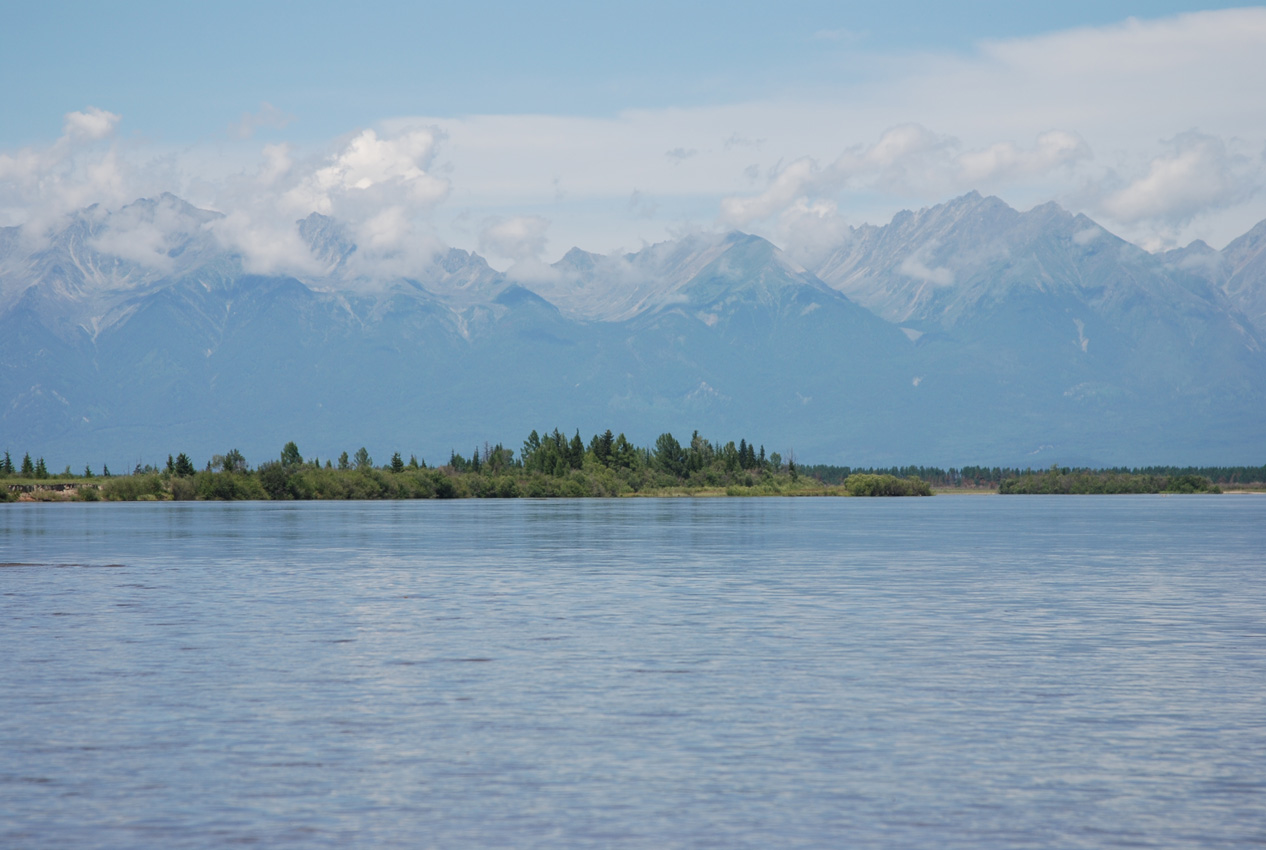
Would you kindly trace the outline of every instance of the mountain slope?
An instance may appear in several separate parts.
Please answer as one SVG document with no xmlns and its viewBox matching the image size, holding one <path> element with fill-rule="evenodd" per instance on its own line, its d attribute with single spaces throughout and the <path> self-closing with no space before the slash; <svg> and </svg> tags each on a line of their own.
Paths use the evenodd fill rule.
<svg viewBox="0 0 1266 850">
<path fill-rule="evenodd" d="M 1261 288 L 1262 226 L 1219 253 L 1202 244 L 1151 256 L 1054 204 L 1019 213 L 996 199 L 972 194 L 932 209 L 898 215 L 888 226 L 857 228 L 816 271 L 803 269 L 766 240 L 740 233 L 692 236 L 614 258 L 574 249 L 546 272 L 518 281 L 470 253 L 451 248 L 403 275 L 377 275 L 338 222 L 315 214 L 295 224 L 313 258 L 301 275 L 252 275 L 216 241 L 217 216 L 167 196 L 116 211 L 84 210 L 43 242 L 11 229 L 0 237 L 0 448 L 46 455 L 53 465 L 108 462 L 117 469 L 171 450 L 203 458 L 237 447 L 258 463 L 290 439 L 323 458 L 365 445 L 376 455 L 413 451 L 435 463 L 483 438 L 512 444 L 531 428 L 580 428 L 584 436 L 612 427 L 647 445 L 662 431 L 751 439 L 812 461 L 843 463 L 1129 464 L 1250 462 L 1266 441 L 1266 365 L 1260 333 L 1240 305 Z"/>
</svg>

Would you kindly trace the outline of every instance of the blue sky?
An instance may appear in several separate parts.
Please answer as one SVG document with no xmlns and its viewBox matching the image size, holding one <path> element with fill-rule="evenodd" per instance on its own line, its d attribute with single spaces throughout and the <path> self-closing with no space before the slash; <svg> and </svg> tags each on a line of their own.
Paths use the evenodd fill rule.
<svg viewBox="0 0 1266 850">
<path fill-rule="evenodd" d="M 694 228 L 758 231 L 807 259 L 852 226 L 980 189 L 1022 208 L 1053 199 L 1152 249 L 1203 238 L 1218 246 L 1266 216 L 1260 190 L 1266 137 L 1266 10 L 1176 2 L 944 3 L 738 3 L 540 4 L 126 3 L 52 3 L 7 9 L 0 45 L 0 223 L 47 228 L 70 208 L 95 202 L 114 209 L 134 198 L 167 190 L 230 215 L 221 235 L 266 271 L 295 261 L 287 227 L 313 209 L 345 219 L 370 249 L 406 268 L 440 243 L 481 250 L 500 266 L 552 261 L 575 243 L 594 251 L 631 250 Z"/>
</svg>

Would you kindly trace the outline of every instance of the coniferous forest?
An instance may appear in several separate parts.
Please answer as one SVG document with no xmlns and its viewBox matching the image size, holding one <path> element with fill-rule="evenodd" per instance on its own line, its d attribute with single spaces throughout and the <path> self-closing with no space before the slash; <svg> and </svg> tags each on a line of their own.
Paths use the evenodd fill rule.
<svg viewBox="0 0 1266 850">
<path fill-rule="evenodd" d="M 1211 493 L 1226 489 L 1260 489 L 1266 478 L 1266 467 L 1075 469 L 1055 467 L 1042 471 L 976 466 L 946 469 L 922 466 L 875 468 L 799 464 L 748 440 L 714 442 L 695 433 L 683 444 L 670 433 L 661 434 L 652 446 L 637 446 L 609 429 L 584 441 L 577 430 L 570 438 L 557 428 L 543 434 L 533 430 L 516 451 L 501 444 L 476 446 L 466 455 L 454 449 L 444 464 L 434 465 L 396 451 L 386 463 L 377 463 L 364 447 L 334 458 L 304 457 L 295 442 L 285 443 L 278 457 L 253 465 L 236 448 L 211 457 L 200 469 L 185 452 L 168 456 L 165 466 L 139 464 L 123 474 L 112 474 L 108 467 L 51 473 L 43 457 L 14 459 L 7 450 L 0 459 L 0 501 L 35 500 L 126 501 L 149 500 L 326 500 L 715 495 L 746 496 L 805 495 L 876 496 L 932 496 L 933 488 L 1014 494 Z"/>
<path fill-rule="evenodd" d="M 931 495 L 931 487 L 916 478 L 861 474 L 833 485 L 802 474 L 793 459 L 746 441 L 712 442 L 695 432 L 685 444 L 665 432 L 650 447 L 638 446 L 609 430 L 584 441 L 577 430 L 570 438 L 557 428 L 543 434 L 532 431 L 517 452 L 501 444 L 476 446 L 466 455 L 454 449 L 445 463 L 435 466 L 396 451 L 386 463 L 377 463 L 364 446 L 336 458 L 304 457 L 295 442 L 286 443 L 278 457 L 252 466 L 236 448 L 213 456 L 200 470 L 186 454 L 169 455 L 165 467 L 139 464 L 126 475 L 114 475 L 105 467 L 98 473 L 88 467 L 79 475 L 68 467 L 59 475 L 50 475 L 42 458 L 34 462 L 27 453 L 18 468 L 7 453 L 0 462 L 0 475 L 11 479 L 1 493 L 6 499 L 151 500 L 306 500 L 558 497 L 605 497 L 645 495 Z"/>
</svg>

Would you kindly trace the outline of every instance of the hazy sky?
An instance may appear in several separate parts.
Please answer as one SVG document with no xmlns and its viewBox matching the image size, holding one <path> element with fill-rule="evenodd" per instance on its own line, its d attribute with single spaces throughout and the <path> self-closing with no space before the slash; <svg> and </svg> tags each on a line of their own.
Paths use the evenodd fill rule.
<svg viewBox="0 0 1266 850">
<path fill-rule="evenodd" d="M 1121 235 L 1153 248 L 1203 238 L 1218 247 L 1265 217 L 1266 7 L 1226 9 L 1186 2 L 1008 2 L 964 4 L 888 2 L 581 4 L 248 3 L 48 3 L 7 9 L 0 39 L 0 223 L 48 229 L 64 212 L 95 202 L 111 209 L 166 190 L 229 215 L 218 232 L 262 270 L 284 268 L 293 258 L 292 222 L 315 209 L 348 221 L 366 252 L 409 261 L 440 242 L 482 251 L 496 263 L 553 261 L 575 243 L 593 251 L 630 250 L 692 228 L 744 228 L 807 256 L 849 225 L 886 222 L 896 210 L 933 205 L 975 188 L 1023 209 L 1049 199 L 1092 216 Z M 161 234 L 148 233 L 145 245 L 160 250 Z"/>
</svg>

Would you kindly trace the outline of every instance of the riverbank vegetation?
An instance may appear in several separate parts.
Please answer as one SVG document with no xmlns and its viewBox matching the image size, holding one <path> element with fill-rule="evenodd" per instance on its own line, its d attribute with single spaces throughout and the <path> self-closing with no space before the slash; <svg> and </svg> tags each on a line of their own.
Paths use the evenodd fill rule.
<svg viewBox="0 0 1266 850">
<path fill-rule="evenodd" d="M 1053 467 L 1041 473 L 1030 472 L 1003 480 L 997 491 L 1003 495 L 1055 494 L 1206 493 L 1221 493 L 1222 489 L 1208 477 L 1190 472 L 1163 474 L 1137 473 L 1111 470 L 1095 471 Z"/>
<path fill-rule="evenodd" d="M 532 431 L 518 451 L 486 444 L 466 455 L 453 451 L 445 464 L 433 467 L 411 455 L 407 461 L 396 452 L 386 464 L 376 464 L 365 448 L 330 459 L 305 458 L 295 443 L 286 443 L 278 457 L 252 467 L 237 449 L 212 457 L 200 470 L 185 453 L 169 456 L 165 467 L 137 464 L 129 474 L 113 475 L 108 468 L 51 474 L 44 459 L 25 454 L 19 464 L 6 451 L 0 459 L 0 500 L 92 500 L 393 499 L 526 497 L 697 496 L 786 496 L 805 495 L 890 496 L 931 495 L 933 490 L 1014 494 L 1207 493 L 1241 489 L 1266 490 L 1266 467 L 1157 467 L 1096 469 L 1057 467 L 1041 470 L 975 466 L 947 469 L 923 466 L 876 468 L 798 464 L 746 441 L 715 443 L 695 434 L 684 444 L 666 432 L 651 447 L 639 447 L 609 430 L 584 442 L 577 431 L 570 438 L 557 429 L 543 435 Z"/>
<path fill-rule="evenodd" d="M 165 468 L 139 465 L 128 475 L 94 474 L 90 468 L 75 476 L 68 467 L 62 475 L 49 476 L 41 458 L 37 465 L 26 456 L 19 472 L 7 458 L 0 465 L 0 474 L 12 478 L 0 492 L 7 499 L 140 501 L 144 500 L 385 499 L 660 496 L 755 496 L 822 495 L 885 496 L 932 495 L 926 483 L 887 475 L 861 475 L 832 484 L 801 474 L 795 462 L 747 441 L 715 443 L 695 433 L 684 445 L 669 433 L 662 434 L 651 447 L 639 447 L 609 430 L 584 442 L 577 431 L 571 438 L 556 429 L 543 435 L 533 430 L 517 453 L 501 444 L 478 447 L 467 456 L 454 451 L 444 465 L 432 468 L 412 455 L 407 462 L 397 451 L 387 464 L 377 465 L 364 447 L 335 459 L 304 458 L 295 442 L 286 443 L 277 459 L 252 467 L 237 449 L 215 456 L 199 471 L 185 453 L 169 457 Z"/>
<path fill-rule="evenodd" d="M 864 468 L 824 465 L 805 465 L 800 468 L 801 474 L 819 479 L 827 484 L 837 484 L 856 474 L 885 474 L 904 479 L 919 478 L 937 490 L 994 491 L 1011 493 L 1030 492 L 1027 488 L 1041 485 L 1029 479 L 1038 478 L 1045 482 L 1052 471 L 1002 467 L 969 466 L 945 468 L 922 466 L 909 466 L 882 468 Z M 1079 478 L 1079 486 L 1087 489 L 1053 490 L 1049 492 L 1119 492 L 1164 492 L 1166 484 L 1160 490 L 1128 488 L 1144 483 L 1149 487 L 1159 480 L 1172 481 L 1189 476 L 1205 479 L 1224 490 L 1266 490 L 1266 466 L 1179 467 L 1175 466 L 1150 466 L 1146 467 L 1083 468 L 1053 467 L 1058 476 Z M 1004 483 L 1020 480 L 1020 484 L 1010 484 L 1003 490 Z M 1092 489 L 1100 485 L 1108 489 Z"/>
</svg>

